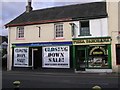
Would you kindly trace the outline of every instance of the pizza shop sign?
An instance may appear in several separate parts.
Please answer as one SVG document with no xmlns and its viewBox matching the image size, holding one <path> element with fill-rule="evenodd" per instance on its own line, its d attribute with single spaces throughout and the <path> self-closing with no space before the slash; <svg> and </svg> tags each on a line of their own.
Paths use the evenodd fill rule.
<svg viewBox="0 0 120 90">
<path fill-rule="evenodd" d="M 28 67 L 28 55 L 29 49 L 27 48 L 14 48 L 14 66 L 17 67 Z"/>
<path fill-rule="evenodd" d="M 111 38 L 95 38 L 91 39 L 93 38 L 89 39 L 88 38 L 84 39 L 74 40 L 73 41 L 74 46 L 76 44 L 87 44 L 100 43 L 110 43 L 111 42 Z"/>
<path fill-rule="evenodd" d="M 42 66 L 42 67 L 51 68 L 69 68 L 70 67 L 69 62 L 69 46 L 55 46 L 51 47 L 43 47 L 43 56 L 42 63 L 43 61 Z"/>
</svg>

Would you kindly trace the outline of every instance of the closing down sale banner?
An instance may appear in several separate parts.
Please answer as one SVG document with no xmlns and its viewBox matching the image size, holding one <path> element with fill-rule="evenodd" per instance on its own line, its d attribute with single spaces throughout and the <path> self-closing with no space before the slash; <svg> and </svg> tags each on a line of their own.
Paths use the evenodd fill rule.
<svg viewBox="0 0 120 90">
<path fill-rule="evenodd" d="M 27 48 L 14 48 L 14 66 L 17 67 L 28 67 L 28 54 L 29 56 L 28 52 L 29 54 L 29 49 Z"/>
<path fill-rule="evenodd" d="M 70 68 L 69 55 L 69 46 L 54 46 L 52 47 L 43 47 L 43 56 L 42 63 L 42 67 L 51 68 Z"/>
</svg>

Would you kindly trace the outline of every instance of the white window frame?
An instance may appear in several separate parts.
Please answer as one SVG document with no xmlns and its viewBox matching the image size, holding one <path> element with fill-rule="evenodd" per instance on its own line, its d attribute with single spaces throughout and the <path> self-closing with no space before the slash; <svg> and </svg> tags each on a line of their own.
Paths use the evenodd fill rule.
<svg viewBox="0 0 120 90">
<path fill-rule="evenodd" d="M 17 27 L 17 38 L 19 39 L 20 38 L 24 38 L 24 26 L 19 26 L 21 27 Z"/>
<path fill-rule="evenodd" d="M 81 36 L 92 36 L 90 32 L 90 22 L 89 20 L 81 20 L 83 21 L 79 21 L 80 25 L 80 29 L 79 33 L 80 31 L 79 36 L 83 37 Z M 84 22 L 88 22 L 89 27 L 88 25 L 88 27 L 82 27 L 81 24 L 82 23 Z M 88 34 L 90 35 L 86 35 L 86 30 L 83 34 L 82 32 L 82 28 L 83 30 L 84 28 L 88 29 Z"/>
<path fill-rule="evenodd" d="M 54 32 L 55 30 L 54 34 L 54 37 L 55 39 L 64 38 L 64 34 L 63 29 L 64 28 L 62 23 L 56 23 L 58 24 L 54 24 L 54 30 L 55 28 Z"/>
</svg>

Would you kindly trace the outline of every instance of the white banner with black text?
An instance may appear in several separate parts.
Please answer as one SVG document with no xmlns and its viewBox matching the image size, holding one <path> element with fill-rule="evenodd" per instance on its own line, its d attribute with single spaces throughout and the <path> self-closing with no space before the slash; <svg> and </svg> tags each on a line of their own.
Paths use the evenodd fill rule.
<svg viewBox="0 0 120 90">
<path fill-rule="evenodd" d="M 51 46 L 49 47 L 44 47 L 42 48 L 43 54 L 42 63 L 42 67 L 49 68 L 70 68 L 70 64 L 69 51 L 69 46 Z"/>
<path fill-rule="evenodd" d="M 14 66 L 17 67 L 28 67 L 28 61 L 29 49 L 27 48 L 14 48 Z"/>
</svg>

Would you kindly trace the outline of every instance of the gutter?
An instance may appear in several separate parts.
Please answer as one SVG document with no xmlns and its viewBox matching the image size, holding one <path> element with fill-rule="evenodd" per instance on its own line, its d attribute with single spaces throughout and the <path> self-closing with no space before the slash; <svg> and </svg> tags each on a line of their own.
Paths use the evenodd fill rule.
<svg viewBox="0 0 120 90">
<path fill-rule="evenodd" d="M 41 24 L 54 23 L 58 22 L 62 22 L 65 21 L 63 22 L 67 21 L 71 21 L 73 19 L 71 18 L 65 18 L 61 19 L 51 20 L 44 20 L 33 22 L 29 22 L 16 24 L 6 24 L 5 26 L 6 28 L 9 27 L 22 26 L 30 25 Z"/>
</svg>

